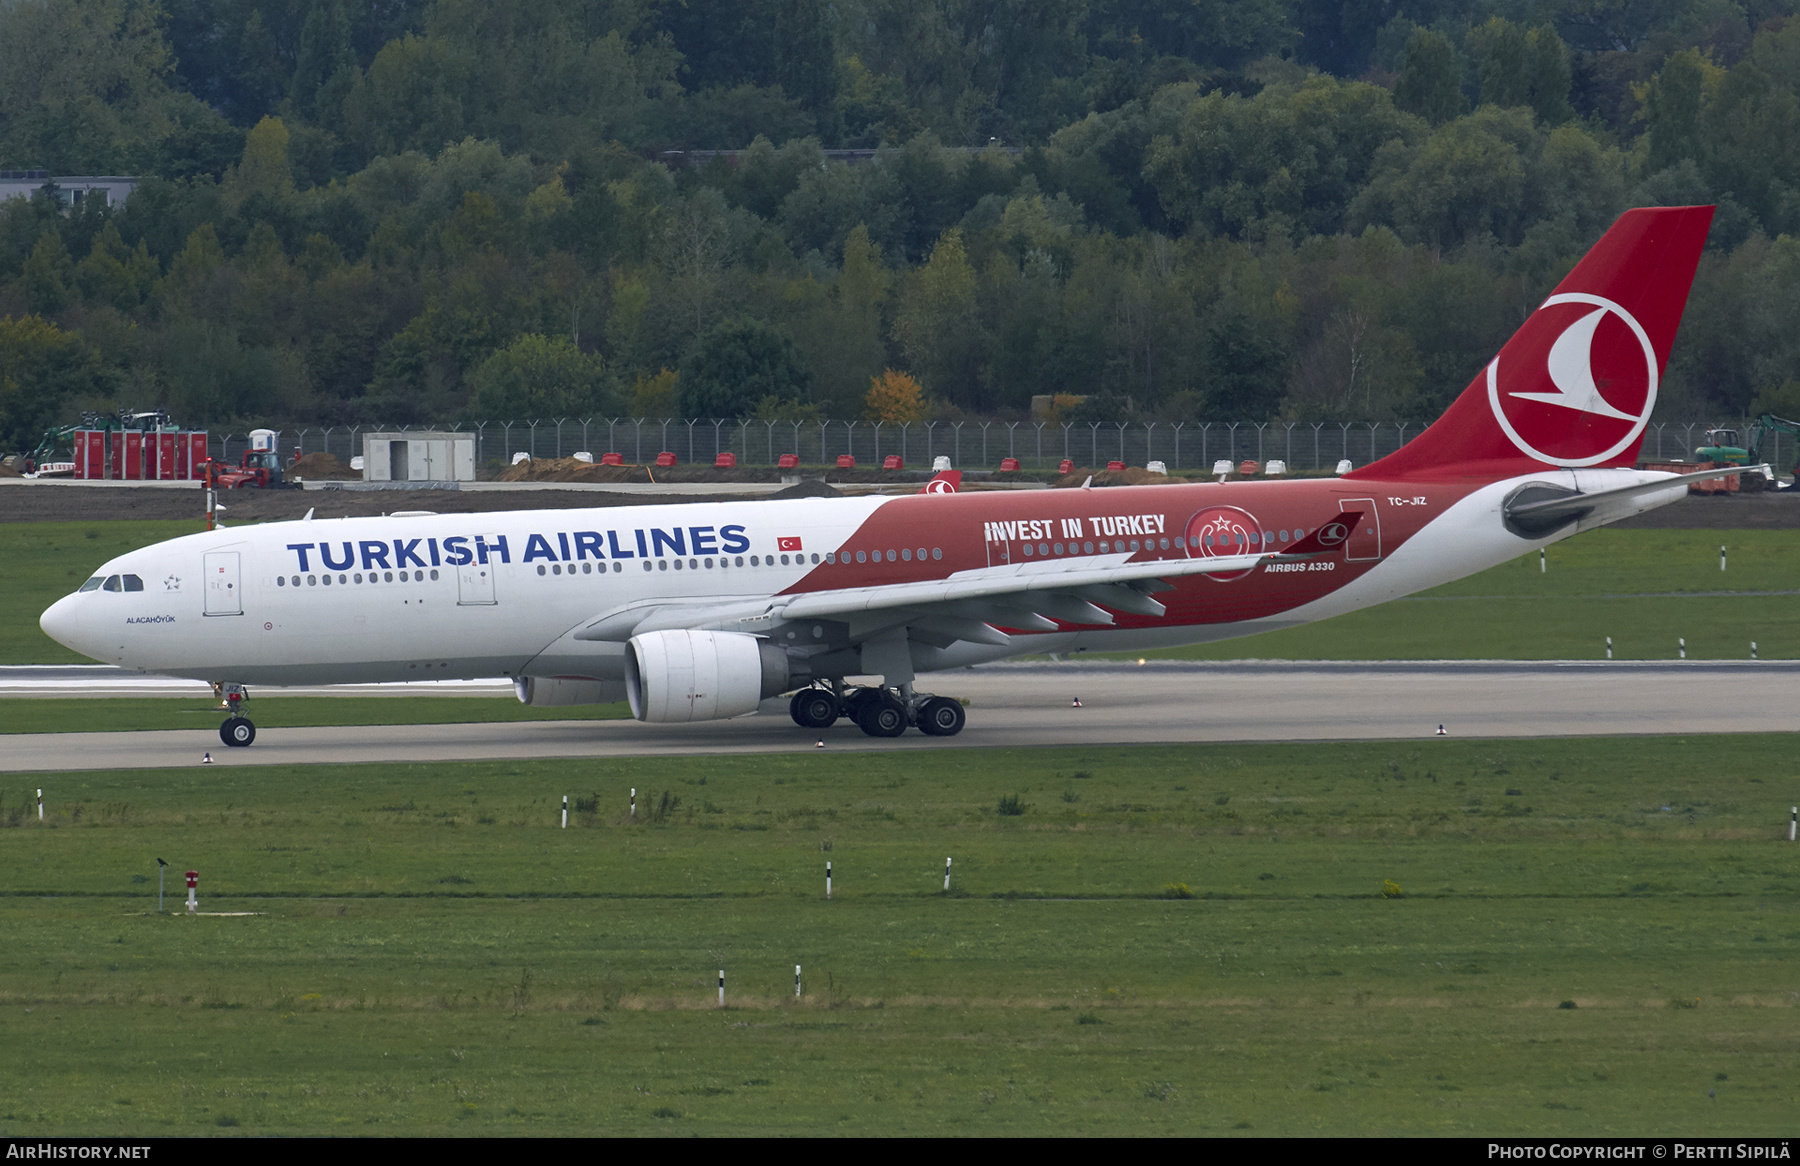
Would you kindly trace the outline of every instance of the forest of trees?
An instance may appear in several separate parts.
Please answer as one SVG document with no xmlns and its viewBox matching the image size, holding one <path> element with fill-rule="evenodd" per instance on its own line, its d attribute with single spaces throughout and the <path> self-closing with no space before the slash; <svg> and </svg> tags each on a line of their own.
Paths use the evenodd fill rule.
<svg viewBox="0 0 1800 1166">
<path fill-rule="evenodd" d="M 554 416 L 1023 416 L 1036 394 L 1070 394 L 1070 416 L 1415 421 L 1434 416 L 1622 209 L 1716 201 L 1720 208 L 1661 400 L 1665 417 L 1800 411 L 1800 24 L 1795 0 L 605 0 L 165 0 L 5 0 L 0 5 L 0 168 L 142 176 L 123 209 L 22 198 L 0 204 L 0 446 L 17 448 L 84 409 L 164 407 L 188 423 L 404 423 Z M 723 148 L 744 153 L 689 166 L 677 151 Z M 825 149 L 878 149 L 867 163 L 827 161 Z"/>
</svg>

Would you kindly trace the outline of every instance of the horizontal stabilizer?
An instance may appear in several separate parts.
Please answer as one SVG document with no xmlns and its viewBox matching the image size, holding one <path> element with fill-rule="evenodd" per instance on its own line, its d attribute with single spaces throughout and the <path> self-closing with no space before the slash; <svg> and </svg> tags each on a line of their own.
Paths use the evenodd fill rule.
<svg viewBox="0 0 1800 1166">
<path fill-rule="evenodd" d="M 1517 500 L 1506 504 L 1505 513 L 1509 526 L 1529 536 L 1546 534 L 1572 522 L 1591 519 L 1600 524 L 1631 516 L 1643 508 L 1637 504 L 1646 497 L 1679 488 L 1683 490 L 1689 482 L 1709 480 L 1755 471 L 1773 479 L 1772 467 L 1765 464 L 1758 466 L 1729 466 L 1661 478 L 1655 481 L 1592 493 L 1567 493 L 1558 497 L 1542 498 L 1542 492 L 1526 487 L 1512 495 Z"/>
</svg>

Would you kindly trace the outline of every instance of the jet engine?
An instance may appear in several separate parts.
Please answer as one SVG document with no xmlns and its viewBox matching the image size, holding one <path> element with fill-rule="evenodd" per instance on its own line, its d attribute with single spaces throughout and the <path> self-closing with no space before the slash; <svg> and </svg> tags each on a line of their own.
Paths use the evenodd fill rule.
<svg viewBox="0 0 1800 1166">
<path fill-rule="evenodd" d="M 763 698 L 778 695 L 791 687 L 787 652 L 766 640 L 743 633 L 669 629 L 632 637 L 625 659 L 626 689 L 632 713 L 639 720 L 654 723 L 682 723 L 735 717 L 754 712 Z"/>
</svg>

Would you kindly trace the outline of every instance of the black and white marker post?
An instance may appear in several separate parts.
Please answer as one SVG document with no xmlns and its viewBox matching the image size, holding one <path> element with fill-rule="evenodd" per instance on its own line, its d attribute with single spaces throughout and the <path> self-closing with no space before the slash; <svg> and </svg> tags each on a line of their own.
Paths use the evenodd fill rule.
<svg viewBox="0 0 1800 1166">
<path fill-rule="evenodd" d="M 725 976 L 722 968 L 718 973 L 718 1006 L 723 1009 L 724 1006 Z"/>
<path fill-rule="evenodd" d="M 1721 572 L 1725 572 L 1727 565 L 1726 546 L 1722 545 L 1719 547 L 1720 553 L 1720 564 L 1719 568 Z"/>
<path fill-rule="evenodd" d="M 167 864 L 166 861 L 160 858 L 156 859 L 159 869 L 158 915 L 164 912 L 164 875 Z"/>
<path fill-rule="evenodd" d="M 1679 659 L 1685 660 L 1687 656 L 1684 637 L 1678 637 L 1678 644 Z"/>
<path fill-rule="evenodd" d="M 192 915 L 197 914 L 197 893 L 198 871 L 189 869 L 186 873 L 186 878 L 188 894 L 187 903 L 187 914 Z"/>
<path fill-rule="evenodd" d="M 1792 842 L 1796 841 L 1796 836 L 1797 826 L 1800 826 L 1800 806 L 1791 808 L 1790 825 L 1788 840 Z"/>
<path fill-rule="evenodd" d="M 950 888 L 951 869 L 952 861 L 951 857 L 947 855 L 944 876 L 943 890 L 947 892 Z"/>
<path fill-rule="evenodd" d="M 37 801 L 37 817 L 41 823 L 44 819 L 43 792 L 42 788 L 36 789 Z"/>
<path fill-rule="evenodd" d="M 825 897 L 830 901 L 832 894 L 832 865 L 830 861 L 827 862 L 825 890 Z"/>
<path fill-rule="evenodd" d="M 802 984 L 801 973 L 802 969 L 800 964 L 795 964 L 795 998 L 800 999 L 802 992 Z"/>
<path fill-rule="evenodd" d="M 636 791 L 634 786 L 630 791 L 630 800 L 629 815 L 632 820 L 635 820 L 635 799 Z"/>
<path fill-rule="evenodd" d="M 561 828 L 566 830 L 568 814 L 568 797 L 566 794 L 562 796 L 561 821 Z"/>
<path fill-rule="evenodd" d="M 1613 644 L 1612 637 L 1606 636 L 1606 660 L 1613 660 Z"/>
</svg>

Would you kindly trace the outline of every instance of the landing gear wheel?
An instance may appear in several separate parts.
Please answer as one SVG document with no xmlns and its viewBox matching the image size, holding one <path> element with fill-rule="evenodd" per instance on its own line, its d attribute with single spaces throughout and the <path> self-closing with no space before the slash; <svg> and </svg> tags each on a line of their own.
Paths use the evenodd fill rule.
<svg viewBox="0 0 1800 1166">
<path fill-rule="evenodd" d="M 225 745 L 232 747 L 246 747 L 252 744 L 256 735 L 255 727 L 249 719 L 239 716 L 232 716 L 222 724 L 219 731 L 221 739 Z"/>
<path fill-rule="evenodd" d="M 867 686 L 851 688 L 842 701 L 842 714 L 860 724 L 862 714 L 869 702 L 878 699 L 881 695 L 881 690 Z"/>
<path fill-rule="evenodd" d="M 820 729 L 832 726 L 841 714 L 839 703 L 834 693 L 819 688 L 808 688 L 797 692 L 790 700 L 790 715 L 797 725 L 811 729 Z"/>
<path fill-rule="evenodd" d="M 882 691 L 878 696 L 863 700 L 856 718 L 860 728 L 869 736 L 892 738 L 903 734 L 907 726 L 907 717 L 904 705 L 891 694 Z"/>
<path fill-rule="evenodd" d="M 934 736 L 954 736 L 964 728 L 966 717 L 962 704 L 954 699 L 940 696 L 928 699 L 919 710 L 916 723 L 921 732 Z"/>
</svg>

